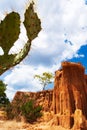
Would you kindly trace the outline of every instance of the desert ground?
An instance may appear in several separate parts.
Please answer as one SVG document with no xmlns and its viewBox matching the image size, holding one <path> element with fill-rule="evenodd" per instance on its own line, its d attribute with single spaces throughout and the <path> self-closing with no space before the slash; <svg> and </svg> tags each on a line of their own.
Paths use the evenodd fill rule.
<svg viewBox="0 0 87 130">
<path fill-rule="evenodd" d="M 64 128 L 63 128 L 60 126 L 53 125 L 52 127 L 49 123 L 50 122 L 44 121 L 45 122 L 40 122 L 38 121 L 33 124 L 26 123 L 23 121 L 19 122 L 15 120 L 6 120 L 5 117 L 5 113 L 2 111 L 0 111 L 0 130 L 65 130 Z M 66 129 L 67 130 L 69 129 Z"/>
<path fill-rule="evenodd" d="M 13 121 L 4 121 L 0 120 L 0 130 L 66 130 L 60 126 L 50 126 L 45 123 L 39 123 L 41 124 L 37 123 L 33 124 L 33 125 L 22 122 L 16 122 L 15 120 Z"/>
</svg>

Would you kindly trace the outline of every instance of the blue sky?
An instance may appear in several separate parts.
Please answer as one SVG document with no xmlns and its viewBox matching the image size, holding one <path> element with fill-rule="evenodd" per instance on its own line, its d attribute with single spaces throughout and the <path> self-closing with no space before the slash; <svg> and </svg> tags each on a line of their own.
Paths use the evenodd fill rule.
<svg viewBox="0 0 87 130">
<path fill-rule="evenodd" d="M 46 71 L 54 73 L 55 71 L 59 69 L 60 66 L 62 61 L 67 61 L 65 60 L 76 62 L 81 62 L 85 67 L 87 73 L 87 61 L 86 63 L 87 55 L 87 5 L 87 1 L 83 0 L 56 0 L 58 1 L 50 0 L 35 0 L 35 11 L 37 11 L 42 23 L 42 29 L 37 38 L 33 40 L 31 50 L 25 60 L 15 67 L 4 73 L 0 78 L 1 79 L 7 84 L 8 84 L 6 93 L 9 98 L 12 99 L 16 91 L 20 90 L 21 91 L 38 91 L 42 89 L 42 87 L 37 80 L 34 79 L 34 75 L 37 74 L 41 74 Z M 0 21 L 4 18 L 6 14 L 12 11 L 12 10 L 18 12 L 21 16 L 21 21 L 23 22 L 25 9 L 27 6 L 29 2 L 29 0 L 14 0 L 14 3 L 13 0 L 0 0 Z M 22 22 L 21 24 L 21 33 L 18 40 L 11 49 L 9 53 L 13 53 L 19 51 L 27 40 L 26 31 Z M 21 44 L 16 44 L 19 43 Z"/>
<path fill-rule="evenodd" d="M 79 57 L 75 58 L 77 57 L 70 59 L 69 60 L 69 61 L 74 62 L 78 62 L 82 63 L 85 68 L 85 72 L 87 75 L 87 61 L 86 63 L 87 55 L 87 45 L 84 45 L 79 49 L 78 54 L 82 55 L 81 54 L 85 56 L 83 57 L 81 57 L 77 58 Z"/>
</svg>

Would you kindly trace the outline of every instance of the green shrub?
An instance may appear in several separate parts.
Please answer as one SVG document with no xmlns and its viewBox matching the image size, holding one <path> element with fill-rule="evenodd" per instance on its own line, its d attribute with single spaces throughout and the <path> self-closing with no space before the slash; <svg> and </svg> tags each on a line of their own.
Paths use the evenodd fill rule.
<svg viewBox="0 0 87 130">
<path fill-rule="evenodd" d="M 1 80 L 0 81 L 0 108 L 4 107 L 9 104 L 9 99 L 7 97 L 6 92 L 5 94 L 6 88 L 7 85 Z"/>
<path fill-rule="evenodd" d="M 7 115 L 7 119 L 15 119 L 20 121 L 21 111 L 21 106 L 18 104 L 13 104 L 11 103 L 7 105 L 5 110 L 6 110 Z"/>
<path fill-rule="evenodd" d="M 26 121 L 32 123 L 37 120 L 37 118 L 41 117 L 42 115 L 42 111 L 41 113 L 42 107 L 43 106 L 35 106 L 35 104 L 33 100 L 31 100 L 29 101 L 23 105 L 22 106 L 21 108 L 23 116 L 25 117 Z"/>
<path fill-rule="evenodd" d="M 14 114 L 12 112 L 12 105 L 10 103 L 6 106 L 5 110 L 7 115 L 7 119 L 13 119 L 14 118 Z"/>
<path fill-rule="evenodd" d="M 34 100 L 30 100 L 24 103 L 24 102 L 17 100 L 16 102 L 12 104 L 13 103 L 9 103 L 6 108 L 5 110 L 6 110 L 7 115 L 7 119 L 17 119 L 15 120 L 20 121 L 21 120 L 21 116 L 23 116 L 24 117 L 26 122 L 32 123 L 37 120 L 37 118 L 41 117 L 42 115 L 42 111 L 41 113 L 42 108 L 43 107 L 39 105 L 37 106 L 35 105 L 35 101 Z"/>
</svg>

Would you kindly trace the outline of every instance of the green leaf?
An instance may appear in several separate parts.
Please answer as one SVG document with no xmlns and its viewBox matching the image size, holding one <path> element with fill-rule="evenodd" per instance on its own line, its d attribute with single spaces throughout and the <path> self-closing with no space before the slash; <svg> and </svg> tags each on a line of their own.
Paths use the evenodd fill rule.
<svg viewBox="0 0 87 130">
<path fill-rule="evenodd" d="M 43 85 L 43 91 L 47 85 L 51 83 L 52 83 L 52 79 L 54 78 L 53 74 L 48 72 L 45 72 L 41 75 L 35 75 L 34 78 L 36 78 L 41 82 L 39 83 Z"/>
</svg>

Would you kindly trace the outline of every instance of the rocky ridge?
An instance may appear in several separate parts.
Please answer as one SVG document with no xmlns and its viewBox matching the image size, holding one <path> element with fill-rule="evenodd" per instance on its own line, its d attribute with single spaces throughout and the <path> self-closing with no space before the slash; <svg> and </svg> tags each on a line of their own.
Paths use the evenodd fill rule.
<svg viewBox="0 0 87 130">
<path fill-rule="evenodd" d="M 25 96 L 23 95 L 27 95 L 28 96 L 27 100 L 33 99 L 37 102 L 36 103 L 43 106 L 43 111 L 48 112 L 53 111 L 54 115 L 50 120 L 48 124 L 51 125 L 59 125 L 67 129 L 78 130 L 87 130 L 87 109 L 87 75 L 85 75 L 85 69 L 80 63 L 64 62 L 62 64 L 62 69 L 55 72 L 54 90 L 47 90 L 40 92 L 33 93 L 31 92 L 17 92 L 12 102 L 12 103 L 16 103 L 14 102 L 20 99 L 22 102 Z"/>
<path fill-rule="evenodd" d="M 45 111 L 51 111 L 53 108 L 52 102 L 53 100 L 53 90 L 43 90 L 45 91 L 35 92 L 21 92 L 19 91 L 16 93 L 12 102 L 12 104 L 17 104 L 17 102 L 21 103 L 22 100 L 22 104 L 30 100 L 34 100 L 36 104 L 37 105 L 43 106 L 42 107 L 43 111 L 47 112 Z"/>
</svg>

